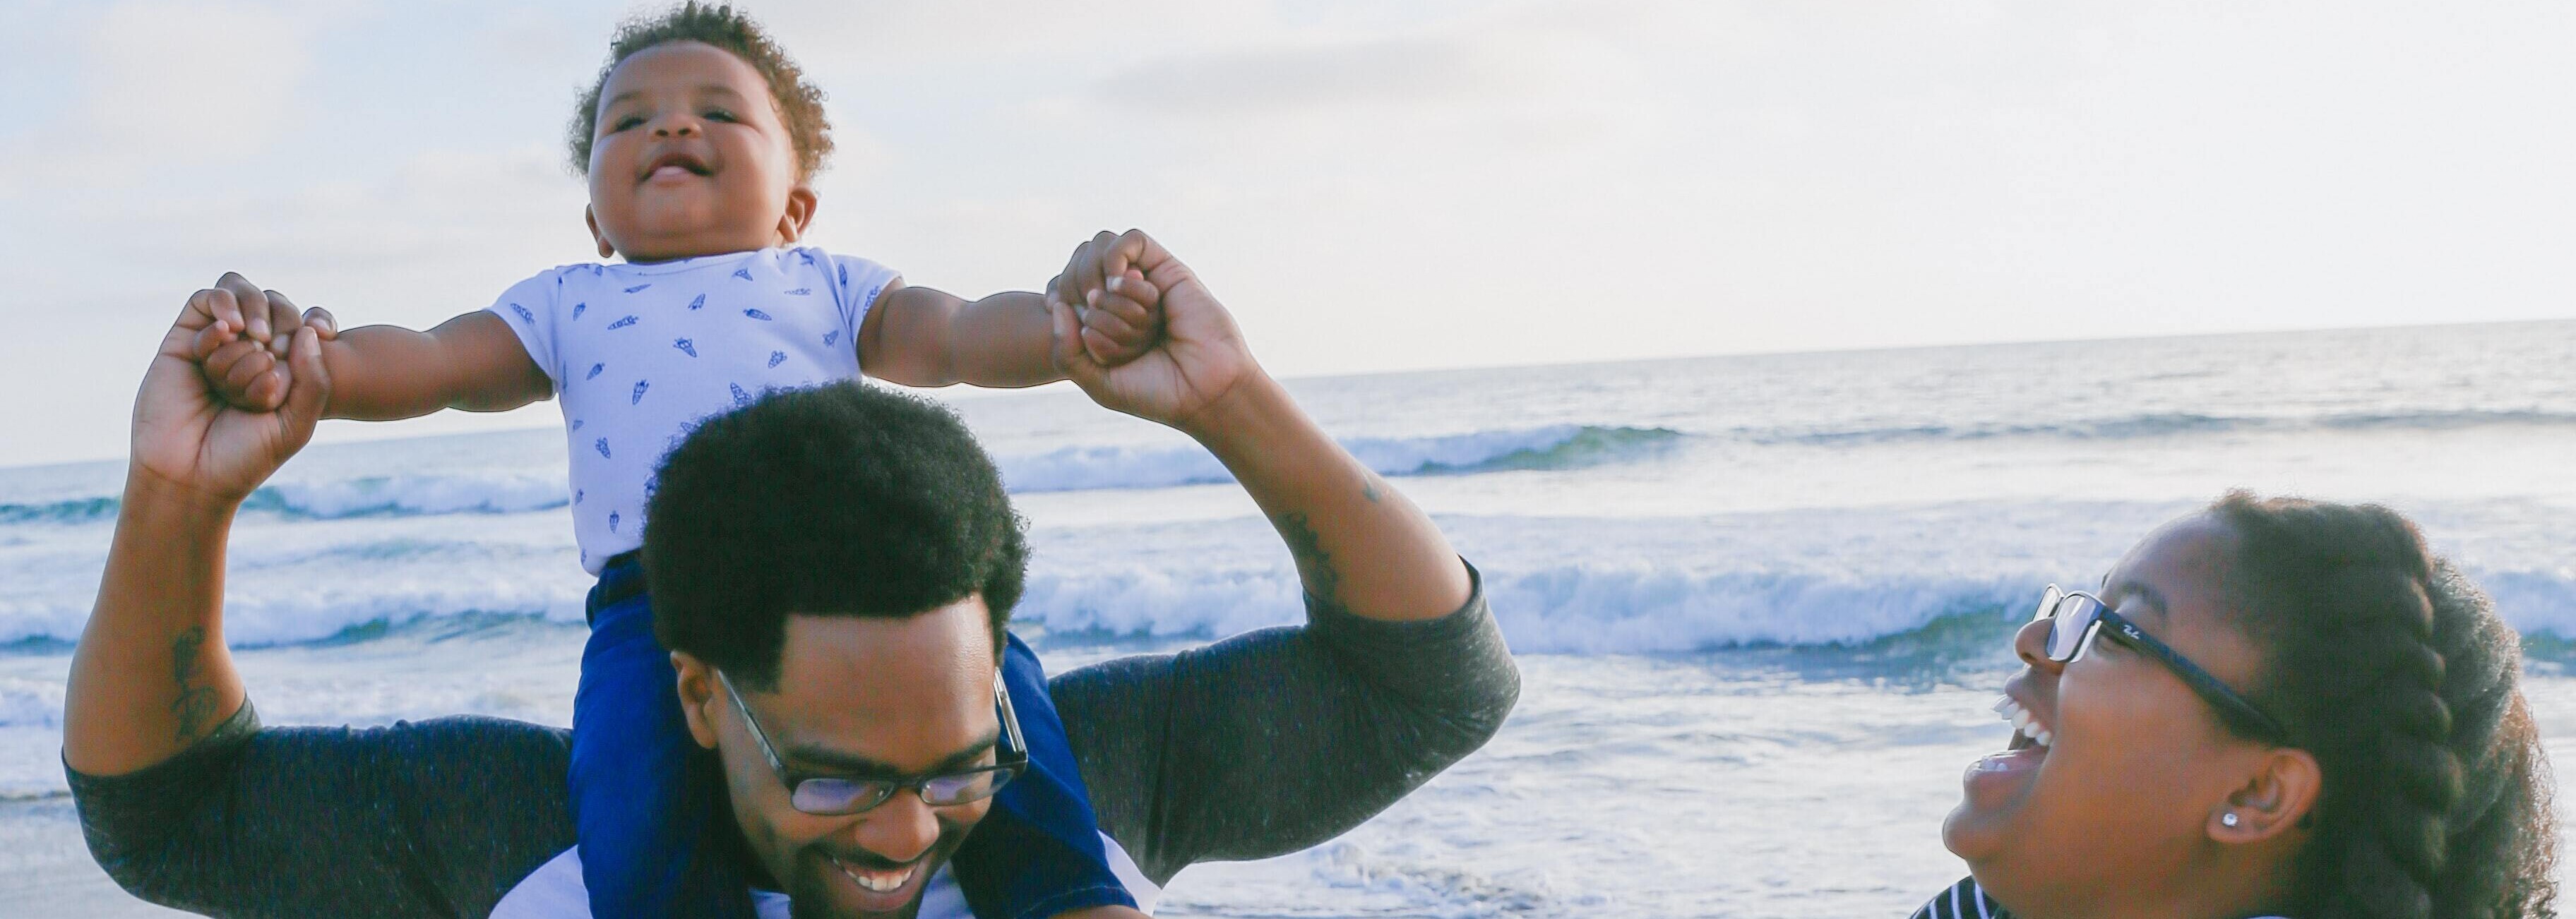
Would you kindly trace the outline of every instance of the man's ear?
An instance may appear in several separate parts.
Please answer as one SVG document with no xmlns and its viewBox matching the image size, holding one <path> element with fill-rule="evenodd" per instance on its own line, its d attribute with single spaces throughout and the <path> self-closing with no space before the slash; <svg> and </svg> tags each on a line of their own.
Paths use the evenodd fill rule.
<svg viewBox="0 0 2576 919">
<path fill-rule="evenodd" d="M 2209 815 L 2206 825 L 2210 838 L 2221 843 L 2240 844 L 2262 842 L 2302 827 L 2314 807 L 2321 789 L 2321 768 L 2309 752 L 2292 748 L 2274 748 L 2262 754 L 2252 775 Z"/>
<path fill-rule="evenodd" d="M 584 205 L 585 221 L 593 237 L 600 257 L 605 258 L 613 257 L 616 253 L 614 246 L 605 236 L 596 217 L 595 212 L 591 206 Z"/>
<path fill-rule="evenodd" d="M 718 686 L 713 669 L 685 652 L 673 651 L 669 655 L 677 675 L 676 686 L 687 728 L 697 744 L 706 749 L 715 749 L 717 745 L 712 708 L 726 703 L 718 697 Z"/>
<path fill-rule="evenodd" d="M 819 205 L 819 196 L 808 186 L 801 183 L 790 189 L 778 230 L 781 239 L 788 244 L 800 241 L 810 224 Z"/>
</svg>

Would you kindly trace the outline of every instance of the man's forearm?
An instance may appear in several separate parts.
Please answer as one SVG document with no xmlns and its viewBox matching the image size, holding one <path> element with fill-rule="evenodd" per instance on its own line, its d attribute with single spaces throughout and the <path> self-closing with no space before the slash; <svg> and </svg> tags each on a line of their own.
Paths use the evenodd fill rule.
<svg viewBox="0 0 2576 919">
<path fill-rule="evenodd" d="M 956 354 L 953 364 L 955 381 L 988 388 L 1021 388 L 1056 382 L 1066 377 L 1053 363 L 1050 321 L 1042 294 L 1026 292 L 1003 292 L 965 303 L 953 319 L 955 326 L 949 340 Z"/>
<path fill-rule="evenodd" d="M 72 768 L 93 775 L 119 775 L 154 765 L 182 751 L 239 708 L 246 695 L 222 639 L 220 612 L 226 536 L 237 506 L 177 488 L 139 471 L 130 474 L 98 601 L 74 655 L 65 702 L 64 757 Z"/>
<path fill-rule="evenodd" d="M 1413 620 L 1436 618 L 1458 610 L 1470 597 L 1469 575 L 1446 539 L 1419 508 L 1376 476 L 1317 426 L 1274 379 L 1257 372 L 1217 399 L 1186 428 L 1231 470 L 1289 544 L 1306 590 L 1318 600 L 1374 620 Z"/>
</svg>

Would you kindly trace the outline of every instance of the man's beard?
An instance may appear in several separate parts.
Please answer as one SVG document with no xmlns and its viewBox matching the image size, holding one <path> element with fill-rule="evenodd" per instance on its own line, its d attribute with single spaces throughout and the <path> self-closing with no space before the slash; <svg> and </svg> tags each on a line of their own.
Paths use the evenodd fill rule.
<svg viewBox="0 0 2576 919">
<path fill-rule="evenodd" d="M 828 889 L 841 870 L 834 862 L 835 850 L 818 842 L 802 848 L 793 861 L 794 875 L 786 884 L 792 919 L 853 919 L 834 912 Z M 940 834 L 930 851 L 914 862 L 916 875 L 907 882 L 915 887 L 912 898 L 894 913 L 870 914 L 898 919 L 915 919 L 933 875 L 945 865 L 973 828 L 973 823 L 939 817 Z M 843 859 L 860 868 L 894 869 L 902 866 L 860 849 L 843 854 Z"/>
</svg>

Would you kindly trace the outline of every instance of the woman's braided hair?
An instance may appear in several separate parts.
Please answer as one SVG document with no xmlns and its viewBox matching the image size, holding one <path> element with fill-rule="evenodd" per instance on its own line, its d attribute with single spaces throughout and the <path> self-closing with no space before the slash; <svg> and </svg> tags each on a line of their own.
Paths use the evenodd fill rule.
<svg viewBox="0 0 2576 919">
<path fill-rule="evenodd" d="M 2486 597 L 2448 564 L 2432 557 L 2414 524 L 2387 508 L 2256 497 L 2236 491 L 2212 509 L 2237 535 L 2227 585 L 2247 616 L 2247 632 L 2264 651 L 2266 667 L 2253 699 L 2290 725 L 2291 743 L 2317 757 L 2324 785 L 2310 817 L 2311 839 L 2295 868 L 2298 919 L 2515 919 L 2553 914 L 2555 837 L 2547 764 L 2521 692 L 2519 636 L 2494 614 Z"/>
</svg>

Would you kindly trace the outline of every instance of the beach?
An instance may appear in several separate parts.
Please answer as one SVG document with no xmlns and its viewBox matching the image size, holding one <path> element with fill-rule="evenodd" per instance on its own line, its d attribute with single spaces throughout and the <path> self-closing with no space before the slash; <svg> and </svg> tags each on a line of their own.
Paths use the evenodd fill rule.
<svg viewBox="0 0 2576 919">
<path fill-rule="evenodd" d="M 2149 529 L 2235 488 L 2394 505 L 2490 594 L 2530 649 L 2528 692 L 2555 757 L 2576 741 L 2576 552 L 2564 538 L 2576 516 L 2576 322 L 2553 322 L 1707 358 L 1294 380 L 1290 386 L 1330 432 L 1430 511 L 1479 570 L 1527 680 L 1519 709 L 1491 744 L 1360 829 L 1310 851 L 1259 862 L 1192 867 L 1166 893 L 1163 916 L 1480 916 L 1588 912 L 1624 916 L 1901 916 L 1964 873 L 1938 837 L 1965 766 L 2007 738 L 1987 704 L 2014 665 L 2003 644 L 2045 584 L 2089 585 Z M 568 723 L 586 587 L 566 516 L 563 432 L 534 430 L 313 447 L 253 498 L 237 525 L 225 623 L 255 704 L 268 724 L 376 724 L 464 713 Z M 1188 440 L 1057 390 L 951 399 L 993 454 L 1030 526 L 1033 558 L 1017 626 L 1056 672 L 1121 654 L 1180 648 L 1299 616 L 1289 555 L 1215 462 Z M 96 587 L 123 467 L 113 462 L 0 470 L 0 782 L 0 915 L 157 915 L 111 887 L 81 849 L 58 761 L 63 672 Z"/>
</svg>

